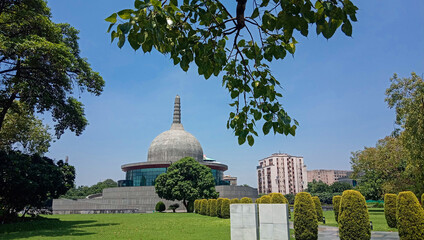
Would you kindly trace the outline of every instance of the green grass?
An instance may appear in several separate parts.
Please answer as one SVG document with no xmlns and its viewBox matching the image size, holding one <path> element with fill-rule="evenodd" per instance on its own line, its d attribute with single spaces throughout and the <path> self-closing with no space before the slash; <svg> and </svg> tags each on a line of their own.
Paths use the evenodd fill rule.
<svg viewBox="0 0 424 240">
<path fill-rule="evenodd" d="M 0 239 L 99 239 L 103 240 L 110 239 L 167 239 L 182 239 L 186 240 L 193 239 L 230 239 L 230 220 L 187 213 L 154 213 L 152 214 L 101 214 L 79 215 L 60 215 L 44 216 L 44 219 L 27 222 L 0 225 Z"/>
<path fill-rule="evenodd" d="M 380 231 L 397 232 L 397 229 L 393 228 L 389 228 L 386 221 L 383 208 L 369 208 L 368 210 L 370 218 L 370 222 L 371 220 L 373 224 L 373 231 Z M 329 226 L 333 226 L 337 227 L 338 226 L 335 220 L 334 211 L 324 211 L 324 216 L 326 220 L 326 224 L 321 224 L 324 225 Z"/>
</svg>

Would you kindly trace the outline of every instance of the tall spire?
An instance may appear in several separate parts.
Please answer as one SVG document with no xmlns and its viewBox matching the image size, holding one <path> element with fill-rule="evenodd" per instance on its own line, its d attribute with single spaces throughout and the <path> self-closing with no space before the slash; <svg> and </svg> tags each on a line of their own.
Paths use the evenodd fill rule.
<svg viewBox="0 0 424 240">
<path fill-rule="evenodd" d="M 176 95 L 174 105 L 173 123 L 173 124 L 175 123 L 180 124 L 181 122 L 181 112 L 180 99 L 179 95 Z"/>
</svg>

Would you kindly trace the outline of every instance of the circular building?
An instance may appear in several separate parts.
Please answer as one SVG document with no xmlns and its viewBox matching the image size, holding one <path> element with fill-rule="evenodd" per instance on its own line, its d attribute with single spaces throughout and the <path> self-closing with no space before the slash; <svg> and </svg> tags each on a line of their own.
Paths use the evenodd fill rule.
<svg viewBox="0 0 424 240">
<path fill-rule="evenodd" d="M 118 182 L 119 186 L 154 186 L 157 176 L 166 172 L 167 168 L 173 163 L 185 157 L 191 157 L 210 168 L 215 179 L 215 185 L 229 185 L 229 181 L 223 181 L 224 173 L 228 168 L 228 166 L 210 159 L 204 159 L 203 150 L 198 140 L 193 135 L 186 131 L 181 123 L 181 112 L 180 97 L 177 95 L 175 99 L 173 121 L 170 130 L 161 133 L 153 140 L 149 148 L 148 153 L 147 162 L 132 163 L 123 165 L 120 167 L 126 174 L 126 179 Z"/>
</svg>

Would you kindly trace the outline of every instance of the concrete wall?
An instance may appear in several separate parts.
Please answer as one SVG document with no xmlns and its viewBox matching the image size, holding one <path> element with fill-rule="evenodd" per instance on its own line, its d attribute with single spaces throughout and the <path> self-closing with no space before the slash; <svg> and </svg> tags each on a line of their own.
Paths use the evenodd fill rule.
<svg viewBox="0 0 424 240">
<path fill-rule="evenodd" d="M 153 186 L 144 186 L 140 187 L 126 187 L 108 188 L 103 190 L 103 194 L 101 198 L 72 200 L 66 199 L 53 199 L 53 214 L 67 214 L 90 213 L 104 213 L 135 212 L 144 213 L 154 211 L 157 202 L 162 201 L 165 203 L 166 207 L 174 203 L 179 203 L 180 207 L 177 210 L 185 210 L 184 206 L 181 202 L 164 200 L 158 197 Z M 229 198 L 236 198 L 249 197 L 254 200 L 258 197 L 256 188 L 238 186 L 216 186 L 216 191 L 220 193 L 220 197 Z"/>
</svg>

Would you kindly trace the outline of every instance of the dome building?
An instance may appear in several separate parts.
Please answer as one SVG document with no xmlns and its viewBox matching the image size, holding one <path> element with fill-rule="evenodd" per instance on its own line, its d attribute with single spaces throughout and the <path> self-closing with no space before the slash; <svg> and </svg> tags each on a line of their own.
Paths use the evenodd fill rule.
<svg viewBox="0 0 424 240">
<path fill-rule="evenodd" d="M 185 157 L 192 157 L 199 162 L 211 168 L 215 181 L 215 185 L 229 185 L 229 182 L 223 180 L 224 176 L 223 172 L 229 169 L 227 165 L 215 161 L 205 160 L 202 147 L 197 138 L 185 130 L 181 122 L 181 101 L 178 95 L 175 97 L 174 108 L 173 121 L 170 129 L 158 135 L 152 142 L 148 150 L 147 162 L 141 162 L 122 165 L 121 168 L 126 174 L 126 179 L 118 181 L 119 186 L 153 186 L 158 175 L 165 173 L 168 167 L 173 163 Z"/>
</svg>

